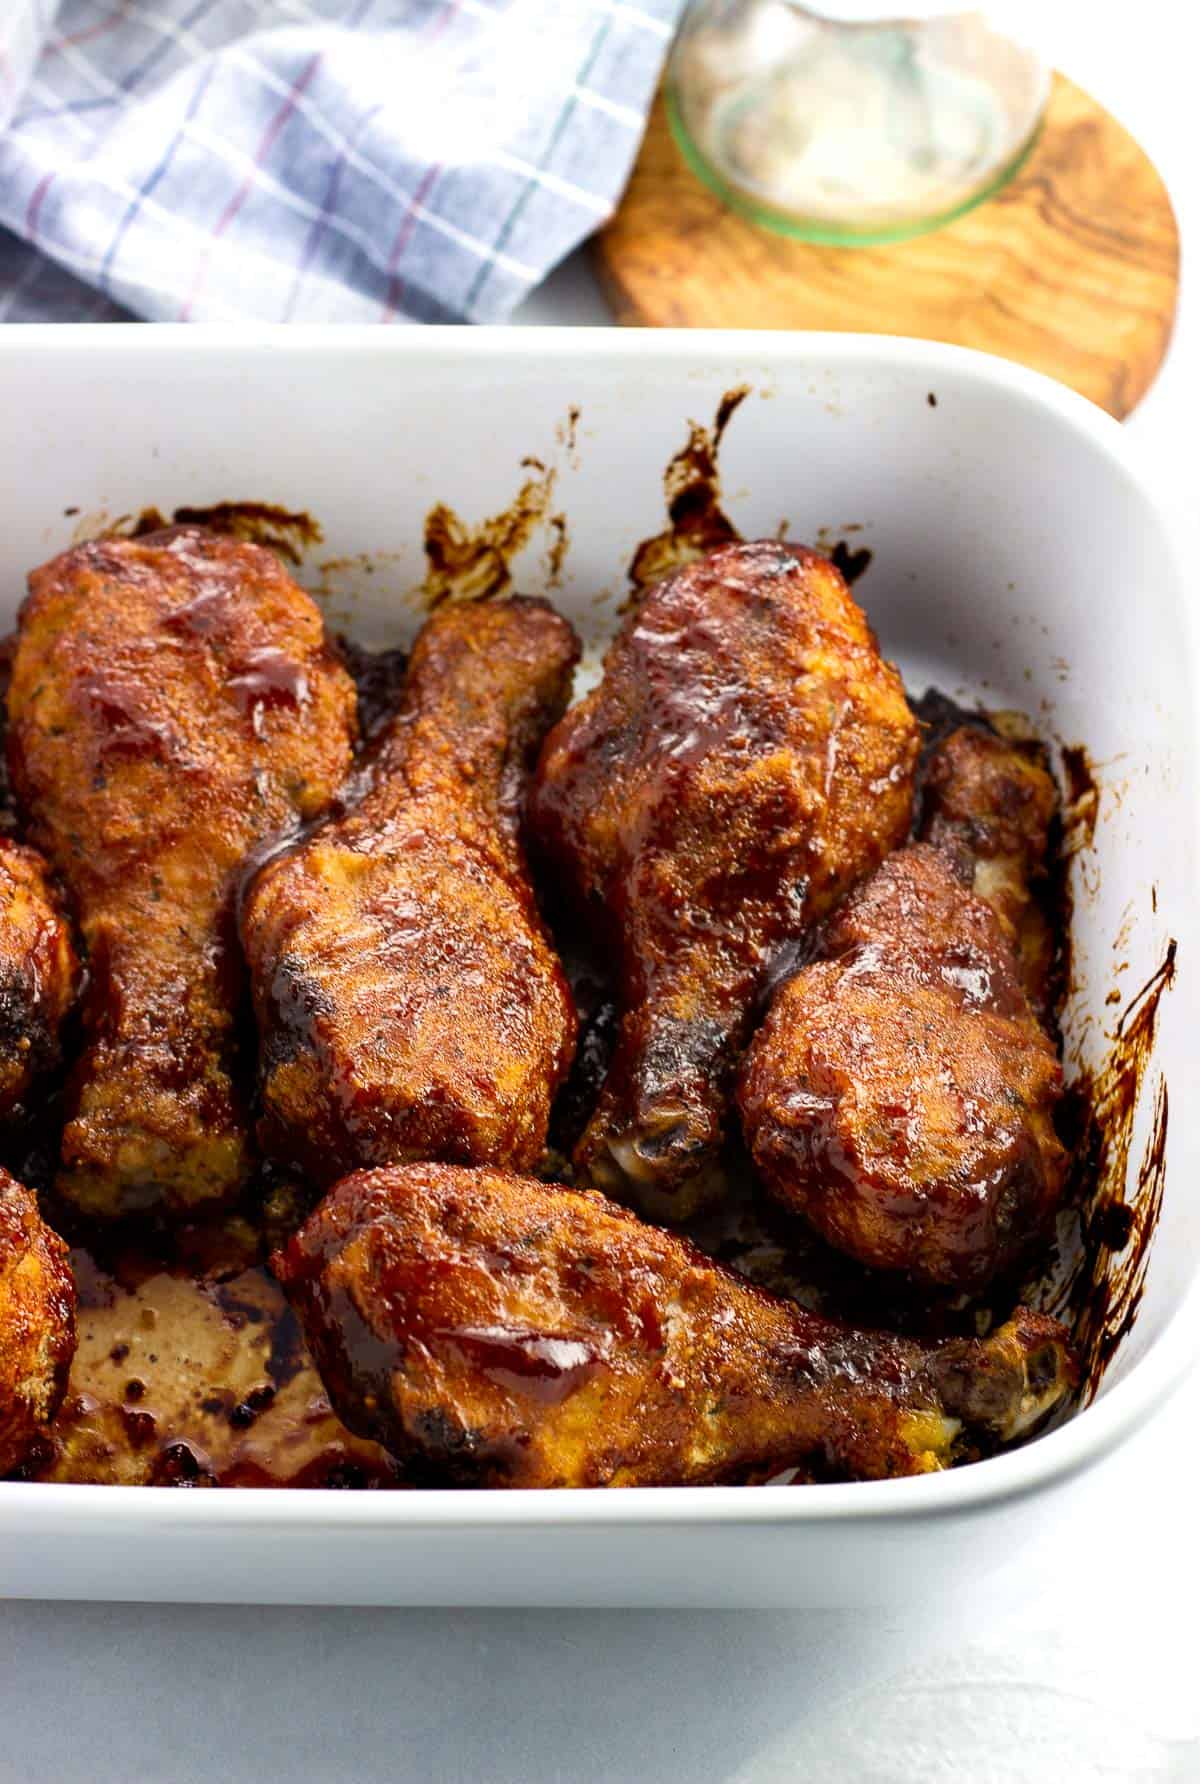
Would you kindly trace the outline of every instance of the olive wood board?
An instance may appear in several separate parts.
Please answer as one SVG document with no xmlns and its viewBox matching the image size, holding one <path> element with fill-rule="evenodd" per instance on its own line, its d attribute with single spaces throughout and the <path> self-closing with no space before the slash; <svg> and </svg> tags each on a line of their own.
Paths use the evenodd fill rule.
<svg viewBox="0 0 1200 1784">
<path fill-rule="evenodd" d="M 1153 382 L 1169 343 L 1178 297 L 1179 237 L 1169 195 L 1154 165 L 1132 136 L 1088 94 L 1057 73 L 1040 133 L 1022 167 L 995 195 L 943 227 L 901 242 L 863 248 L 806 244 L 757 226 L 732 211 L 691 172 L 673 138 L 660 93 L 624 200 L 595 245 L 600 276 L 620 322 L 637 325 L 832 330 L 914 336 L 981 349 L 1048 373 L 1123 419 Z"/>
</svg>

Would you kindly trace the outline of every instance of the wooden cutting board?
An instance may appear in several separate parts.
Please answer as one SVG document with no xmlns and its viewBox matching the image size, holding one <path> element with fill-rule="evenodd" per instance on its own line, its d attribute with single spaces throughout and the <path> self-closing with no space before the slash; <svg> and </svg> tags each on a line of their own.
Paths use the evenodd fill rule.
<svg viewBox="0 0 1200 1784">
<path fill-rule="evenodd" d="M 673 139 L 660 94 L 625 199 L 595 246 L 600 273 L 619 320 L 634 325 L 825 329 L 916 336 L 978 348 L 1024 363 L 1063 381 L 1122 419 L 1147 391 L 1167 350 L 1177 303 L 1179 239 L 1170 199 L 1158 172 L 1134 139 L 1102 106 L 1064 77 L 1056 74 L 1042 133 L 1020 171 L 998 194 L 942 229 L 901 243 L 861 248 L 814 247 L 758 228 L 727 208 L 687 167 Z"/>
</svg>

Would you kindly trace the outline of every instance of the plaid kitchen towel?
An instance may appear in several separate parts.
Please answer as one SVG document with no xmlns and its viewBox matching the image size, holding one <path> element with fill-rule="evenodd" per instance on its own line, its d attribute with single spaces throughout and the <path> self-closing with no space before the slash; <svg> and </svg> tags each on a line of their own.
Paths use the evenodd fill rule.
<svg viewBox="0 0 1200 1784">
<path fill-rule="evenodd" d="M 682 0 L 50 0 L 0 1 L 0 321 L 75 320 L 136 316 L 159 321 L 491 321 L 502 319 L 550 269 L 611 213 L 630 170 Z"/>
</svg>

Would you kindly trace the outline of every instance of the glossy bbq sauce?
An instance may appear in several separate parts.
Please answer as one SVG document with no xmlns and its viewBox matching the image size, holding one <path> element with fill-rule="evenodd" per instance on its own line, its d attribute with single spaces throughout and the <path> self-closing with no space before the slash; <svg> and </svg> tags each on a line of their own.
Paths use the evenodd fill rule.
<svg viewBox="0 0 1200 1784">
<path fill-rule="evenodd" d="M 114 676 L 97 667 L 80 685 L 80 694 L 95 722 L 91 735 L 92 752 L 99 767 L 110 758 L 155 758 L 166 763 L 177 750 L 179 739 L 169 724 L 156 721 L 147 715 L 144 702 L 135 691 L 130 691 Z"/>
<path fill-rule="evenodd" d="M 573 1337 L 551 1335 L 508 1327 L 483 1327 L 461 1326 L 429 1334 L 435 1348 L 447 1348 L 496 1384 L 546 1405 L 556 1405 L 607 1365 L 606 1347 Z"/>
<path fill-rule="evenodd" d="M 256 735 L 262 735 L 264 712 L 282 708 L 297 710 L 306 705 L 310 697 L 308 678 L 302 666 L 281 650 L 265 648 L 248 654 L 228 677 L 227 686 L 241 714 L 250 720 Z"/>
</svg>

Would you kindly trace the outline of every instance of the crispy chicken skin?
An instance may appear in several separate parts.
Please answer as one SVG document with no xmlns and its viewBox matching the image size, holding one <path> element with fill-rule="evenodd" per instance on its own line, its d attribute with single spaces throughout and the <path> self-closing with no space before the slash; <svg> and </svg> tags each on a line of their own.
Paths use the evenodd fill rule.
<svg viewBox="0 0 1200 1784">
<path fill-rule="evenodd" d="M 90 1215 L 113 1216 L 151 1207 L 177 1213 L 235 1197 L 252 1165 L 247 1113 L 236 1079 L 236 1025 L 243 984 L 233 913 L 236 886 L 249 851 L 325 807 L 350 766 L 356 716 L 352 682 L 326 644 L 320 613 L 271 552 L 189 527 L 136 539 L 108 538 L 70 550 L 32 574 L 21 615 L 10 696 L 9 750 L 14 782 L 34 836 L 75 895 L 90 972 L 83 1007 L 85 1049 L 73 1077 L 57 1188 Z"/>
<path fill-rule="evenodd" d="M 1059 806 L 1056 786 L 1038 750 L 1003 737 L 977 724 L 959 725 L 932 748 L 924 769 L 919 835 L 968 864 L 973 890 L 991 905 L 1017 953 L 1023 984 L 1038 1012 L 1045 1018 L 1054 941 L 1037 892 L 1046 875 L 1050 828 Z"/>
<path fill-rule="evenodd" d="M 64 1242 L 41 1220 L 34 1194 L 0 1168 L 0 1478 L 22 1463 L 36 1439 L 44 1435 L 62 1400 L 75 1347 L 75 1287 Z"/>
<path fill-rule="evenodd" d="M 7 1116 L 23 1102 L 36 1078 L 60 1062 L 60 1027 L 74 1001 L 78 987 L 78 963 L 68 923 L 57 892 L 49 885 L 45 861 L 33 850 L 7 838 L 0 838 L 0 1116 Z"/>
<path fill-rule="evenodd" d="M 769 542 L 726 546 L 649 588 L 607 652 L 602 683 L 553 730 L 543 749 L 531 806 L 531 826 L 542 852 L 580 898 L 606 910 L 612 947 L 620 960 L 622 1015 L 614 1058 L 596 1110 L 574 1156 L 580 1177 L 659 1218 L 684 1218 L 720 1187 L 717 1164 L 733 1077 L 770 964 L 904 837 L 909 824 L 918 731 L 895 670 L 882 659 L 867 621 L 832 563 L 804 547 Z"/>
<path fill-rule="evenodd" d="M 1067 1164 L 1052 1121 L 1063 1080 L 1055 1049 L 1029 1006 L 1009 939 L 993 910 L 969 889 L 970 865 L 927 844 L 914 844 L 897 853 L 847 899 L 826 928 L 821 956 L 780 987 L 748 1053 L 738 1092 L 746 1142 L 769 1189 L 785 1205 L 803 1214 L 829 1242 L 871 1266 L 908 1272 L 917 1281 L 975 1290 L 1016 1259 L 1056 1204 Z"/>
<path fill-rule="evenodd" d="M 419 1475 L 459 1485 L 523 1487 L 625 1486 L 715 1482 L 809 1461 L 839 1477 L 874 1478 L 935 1470 L 974 1439 L 1003 1440 L 1021 1433 L 1069 1389 L 1074 1369 L 1062 1326 L 1023 1309 L 990 1339 L 922 1342 L 855 1330 L 777 1300 L 723 1269 L 685 1242 L 590 1192 L 571 1191 L 506 1173 L 423 1164 L 355 1174 L 339 1183 L 271 1263 L 298 1313 L 334 1407 L 350 1428 L 376 1438 Z"/>
<path fill-rule="evenodd" d="M 576 1013 L 537 910 L 517 833 L 530 762 L 546 730 L 564 709 L 578 648 L 572 629 L 543 601 L 521 599 L 445 606 L 429 620 L 416 641 L 397 714 L 381 736 L 362 802 L 262 868 L 244 900 L 242 927 L 262 1045 L 263 1146 L 325 1184 L 354 1167 L 422 1158 L 533 1167 L 544 1148 L 551 1101 L 571 1063 Z"/>
</svg>

